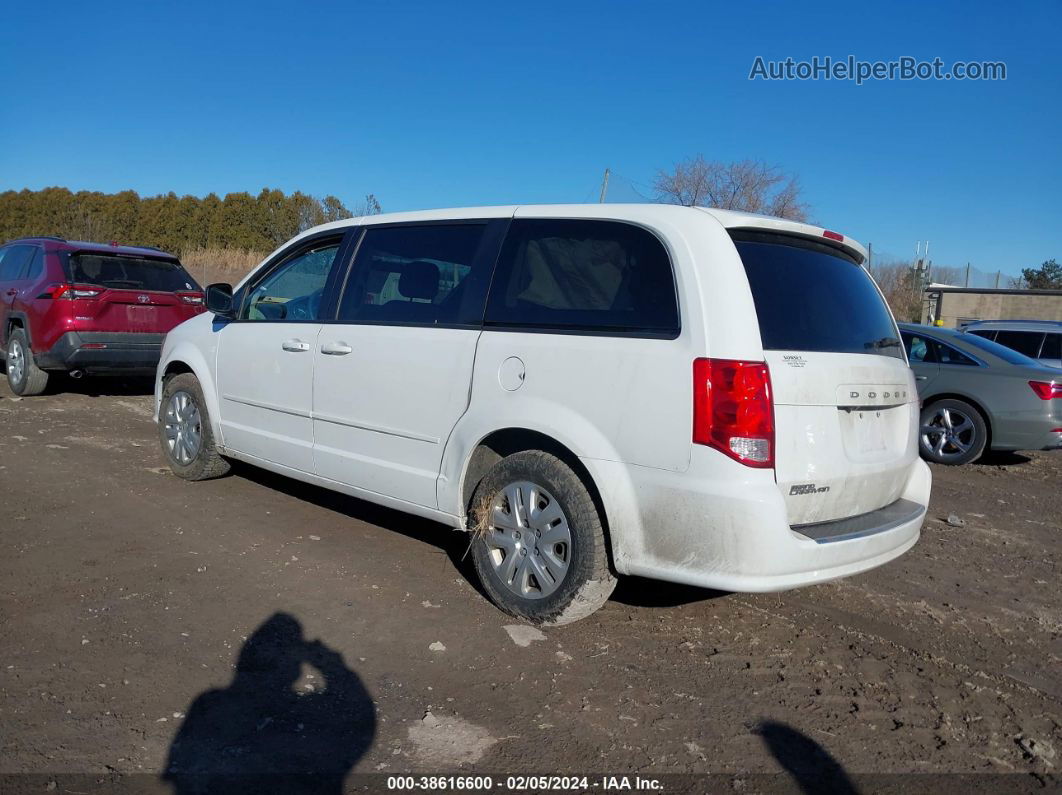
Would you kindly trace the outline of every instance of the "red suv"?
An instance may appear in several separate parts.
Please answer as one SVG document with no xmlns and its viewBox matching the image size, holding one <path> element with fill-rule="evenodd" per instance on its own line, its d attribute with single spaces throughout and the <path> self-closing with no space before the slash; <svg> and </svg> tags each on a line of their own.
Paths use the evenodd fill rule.
<svg viewBox="0 0 1062 795">
<path fill-rule="evenodd" d="M 76 377 L 86 374 L 154 374 L 165 334 L 176 325 L 204 310 L 202 290 L 174 256 L 153 248 L 88 243 L 49 237 L 20 238 L 0 246 L 0 344 L 10 386 L 17 395 L 36 395 L 44 391 L 51 371 L 65 371 Z"/>
</svg>

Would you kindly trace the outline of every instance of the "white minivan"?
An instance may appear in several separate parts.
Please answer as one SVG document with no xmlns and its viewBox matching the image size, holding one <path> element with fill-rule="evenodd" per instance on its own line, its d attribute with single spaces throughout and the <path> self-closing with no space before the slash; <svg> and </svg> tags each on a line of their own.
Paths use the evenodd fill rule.
<svg viewBox="0 0 1062 795">
<path fill-rule="evenodd" d="M 770 217 L 704 208 L 633 204 L 496 207 L 424 211 L 349 219 L 310 229 L 277 250 L 236 287 L 213 285 L 207 291 L 208 312 L 184 323 L 167 335 L 157 376 L 156 405 L 161 444 L 174 473 L 191 481 L 220 476 L 235 459 L 467 531 L 481 585 L 501 609 L 534 623 L 565 623 L 587 616 L 605 602 L 621 574 L 734 591 L 777 591 L 861 572 L 898 557 L 917 542 L 930 495 L 931 474 L 918 455 L 918 395 L 893 316 L 867 271 L 863 246 L 831 230 Z"/>
</svg>

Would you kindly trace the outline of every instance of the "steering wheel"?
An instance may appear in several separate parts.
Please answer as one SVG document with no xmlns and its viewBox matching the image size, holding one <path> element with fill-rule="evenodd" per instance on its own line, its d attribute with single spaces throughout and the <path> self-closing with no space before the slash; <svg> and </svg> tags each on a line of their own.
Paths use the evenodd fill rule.
<svg viewBox="0 0 1062 795">
<path fill-rule="evenodd" d="M 323 288 L 308 295 L 295 299 L 287 304 L 288 317 L 292 319 L 301 320 L 311 320 L 318 317 L 321 302 L 323 295 Z"/>
</svg>

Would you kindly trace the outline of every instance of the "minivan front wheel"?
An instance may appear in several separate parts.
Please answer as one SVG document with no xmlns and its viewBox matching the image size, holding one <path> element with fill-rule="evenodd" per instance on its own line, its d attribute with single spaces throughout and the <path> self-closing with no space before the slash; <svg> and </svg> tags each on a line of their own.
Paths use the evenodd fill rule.
<svg viewBox="0 0 1062 795">
<path fill-rule="evenodd" d="M 162 450 L 172 471 L 178 476 L 186 480 L 197 481 L 219 477 L 229 472 L 230 464 L 217 451 L 205 402 L 199 381 L 192 373 L 184 373 L 169 378 L 164 384 L 159 412 L 158 426 Z"/>
<path fill-rule="evenodd" d="M 474 564 L 485 591 L 501 610 L 536 624 L 564 625 L 588 616 L 606 602 L 616 583 L 608 565 L 605 537 L 601 519 L 586 485 L 565 462 L 544 451 L 525 451 L 508 456 L 494 465 L 475 489 L 470 519 L 473 532 L 472 551 Z"/>
<path fill-rule="evenodd" d="M 984 451 L 988 438 L 987 426 L 979 411 L 964 401 L 953 399 L 945 399 L 931 403 L 922 410 L 919 434 L 919 443 L 922 457 L 933 462 L 950 465 L 960 465 L 968 463 L 980 457 Z"/>
<path fill-rule="evenodd" d="M 49 378 L 49 373 L 37 367 L 33 354 L 24 330 L 16 327 L 10 334 L 6 351 L 6 373 L 11 390 L 18 396 L 33 396 L 45 392 Z"/>
</svg>

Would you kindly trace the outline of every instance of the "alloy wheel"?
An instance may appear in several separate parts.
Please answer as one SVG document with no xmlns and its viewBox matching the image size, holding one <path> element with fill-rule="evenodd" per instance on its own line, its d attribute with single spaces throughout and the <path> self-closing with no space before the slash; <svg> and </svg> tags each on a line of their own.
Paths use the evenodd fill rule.
<svg viewBox="0 0 1062 795">
<path fill-rule="evenodd" d="M 21 346 L 18 341 L 12 341 L 8 349 L 6 366 L 9 379 L 12 383 L 21 383 L 25 372 L 25 354 Z"/>
<path fill-rule="evenodd" d="M 183 466 L 191 463 L 199 453 L 202 443 L 202 427 L 201 416 L 198 405 L 192 395 L 185 391 L 177 391 L 170 398 L 165 409 L 165 432 L 168 451 L 172 458 Z"/>
<path fill-rule="evenodd" d="M 923 449 L 944 461 L 958 458 L 966 454 L 977 443 L 977 427 L 966 413 L 955 408 L 941 407 L 934 412 L 927 423 L 923 424 L 920 430 L 920 438 Z"/>
</svg>

